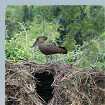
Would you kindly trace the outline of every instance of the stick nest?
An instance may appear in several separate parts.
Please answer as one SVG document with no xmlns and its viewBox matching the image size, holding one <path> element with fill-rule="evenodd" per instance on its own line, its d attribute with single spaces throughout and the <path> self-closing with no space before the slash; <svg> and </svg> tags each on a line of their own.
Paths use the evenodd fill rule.
<svg viewBox="0 0 105 105">
<path fill-rule="evenodd" d="M 7 105 L 105 105 L 105 73 L 104 71 L 94 70 L 84 70 L 71 66 L 73 65 L 65 64 L 37 64 L 33 62 L 29 61 L 24 61 L 20 63 L 16 63 L 6 62 L 5 66 L 6 66 L 5 82 L 6 94 L 5 100 L 6 104 Z M 37 84 L 41 82 L 36 78 L 35 79 L 35 74 L 38 73 L 40 74 L 44 72 L 46 72 L 52 75 L 54 79 L 51 85 L 52 88 L 53 86 L 53 92 L 52 90 L 53 97 L 47 102 L 38 94 L 37 89 Z"/>
</svg>

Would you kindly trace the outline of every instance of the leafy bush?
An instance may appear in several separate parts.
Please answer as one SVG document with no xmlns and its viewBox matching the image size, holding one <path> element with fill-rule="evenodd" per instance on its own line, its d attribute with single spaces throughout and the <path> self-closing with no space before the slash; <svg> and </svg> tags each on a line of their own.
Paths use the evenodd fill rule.
<svg viewBox="0 0 105 105">
<path fill-rule="evenodd" d="M 58 36 L 58 32 L 57 34 L 56 29 L 57 26 L 51 23 L 47 23 L 46 21 L 46 28 L 44 32 L 43 30 L 43 26 L 42 24 L 44 23 L 39 24 L 34 22 L 30 25 L 30 30 L 26 30 L 26 28 L 25 24 L 21 23 L 17 23 L 20 25 L 21 29 L 21 31 L 20 32 L 15 34 L 10 40 L 6 40 L 6 57 L 7 59 L 16 61 L 23 60 L 32 60 L 32 59 L 39 63 L 43 63 L 47 62 L 45 60 L 45 56 L 41 53 L 40 52 L 40 51 L 33 52 L 33 49 L 31 47 L 35 40 L 36 37 L 37 39 L 37 36 L 44 34 L 46 36 L 48 36 L 49 40 L 52 41 L 54 41 L 52 40 L 56 38 L 53 38 Z"/>
<path fill-rule="evenodd" d="M 55 39 L 59 39 L 63 40 L 62 46 L 66 47 L 68 51 L 65 64 L 66 63 L 71 63 L 78 66 L 83 68 L 87 68 L 91 67 L 101 69 L 105 69 L 105 26 L 104 21 L 105 17 L 104 12 L 105 14 L 105 7 L 99 6 L 38 6 L 40 7 L 34 6 L 10 6 L 7 8 L 6 15 L 6 58 L 10 60 L 18 61 L 23 60 L 33 60 L 37 63 L 45 63 L 46 61 L 45 57 L 40 51 L 36 51 L 36 49 L 33 50 L 31 47 L 37 37 L 41 35 L 47 36 L 49 41 L 58 41 Z M 58 59 L 62 58 L 65 59 L 65 57 L 60 55 L 57 55 Z M 61 27 L 62 32 L 58 32 L 58 27 Z M 65 31 L 66 35 L 61 33 Z M 63 39 L 62 38 L 63 35 Z"/>
<path fill-rule="evenodd" d="M 75 55 L 73 52 L 74 57 L 73 55 L 73 58 L 77 58 L 76 59 L 74 63 L 76 65 L 83 68 L 92 68 L 101 69 L 105 69 L 105 38 L 104 40 L 101 36 L 100 38 L 91 40 L 90 42 L 85 43 L 83 47 L 79 48 L 78 49 L 77 51 L 76 49 Z"/>
</svg>

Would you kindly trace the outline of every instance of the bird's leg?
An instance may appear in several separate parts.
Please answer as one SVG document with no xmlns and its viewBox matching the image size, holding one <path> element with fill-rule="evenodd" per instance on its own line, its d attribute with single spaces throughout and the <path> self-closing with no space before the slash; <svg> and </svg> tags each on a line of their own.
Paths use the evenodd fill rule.
<svg viewBox="0 0 105 105">
<path fill-rule="evenodd" d="M 49 57 L 50 56 L 46 55 L 46 62 L 48 65 L 49 61 Z"/>
<path fill-rule="evenodd" d="M 61 58 L 60 54 L 57 54 L 56 57 L 55 61 L 56 59 L 56 63 L 60 64 L 61 62 Z M 58 60 L 58 58 L 59 58 L 59 59 Z"/>
<path fill-rule="evenodd" d="M 49 55 L 49 62 L 52 63 L 53 63 L 53 56 L 51 55 Z"/>
<path fill-rule="evenodd" d="M 64 61 L 62 58 L 64 57 L 60 54 L 59 56 L 60 58 L 59 62 L 61 65 Z"/>
<path fill-rule="evenodd" d="M 52 63 L 52 55 L 46 55 L 46 63 L 48 64 Z"/>
<path fill-rule="evenodd" d="M 58 55 L 55 55 L 55 62 L 57 62 Z"/>
<path fill-rule="evenodd" d="M 53 56 L 51 55 L 46 55 L 46 62 L 47 64 L 52 63 L 53 63 Z"/>
</svg>

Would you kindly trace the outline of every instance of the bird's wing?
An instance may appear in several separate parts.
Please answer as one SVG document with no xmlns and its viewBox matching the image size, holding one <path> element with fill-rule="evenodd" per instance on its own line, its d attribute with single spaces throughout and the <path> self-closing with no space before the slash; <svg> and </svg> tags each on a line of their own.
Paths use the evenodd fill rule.
<svg viewBox="0 0 105 105">
<path fill-rule="evenodd" d="M 60 48 L 54 44 L 42 44 L 44 45 L 40 45 L 39 49 L 44 53 L 49 54 L 53 54 L 60 53 L 61 52 L 61 48 Z"/>
</svg>

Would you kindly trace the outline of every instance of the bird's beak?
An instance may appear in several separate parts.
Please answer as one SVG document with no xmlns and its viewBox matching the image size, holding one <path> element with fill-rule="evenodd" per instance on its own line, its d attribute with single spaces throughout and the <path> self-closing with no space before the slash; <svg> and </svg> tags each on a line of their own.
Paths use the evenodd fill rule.
<svg viewBox="0 0 105 105">
<path fill-rule="evenodd" d="M 30 47 L 33 48 L 38 48 L 37 42 L 33 42 L 35 43 Z"/>
</svg>

